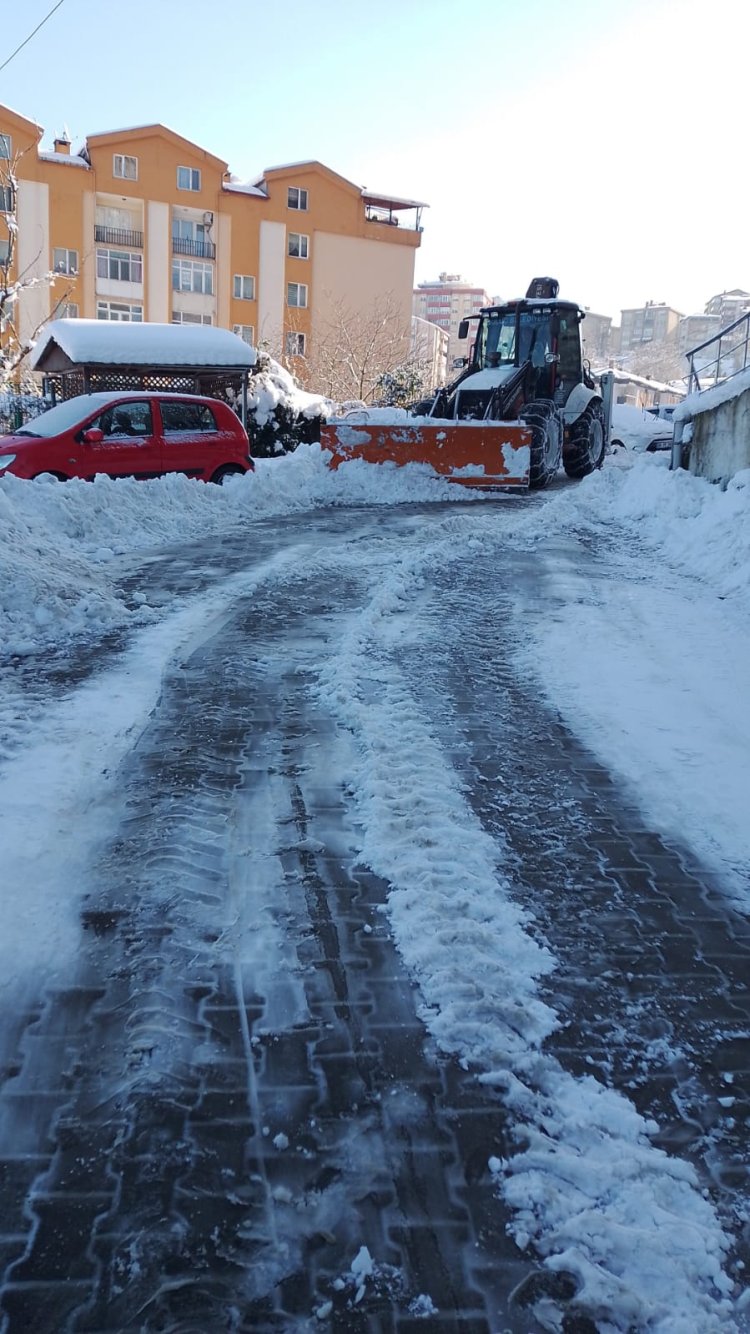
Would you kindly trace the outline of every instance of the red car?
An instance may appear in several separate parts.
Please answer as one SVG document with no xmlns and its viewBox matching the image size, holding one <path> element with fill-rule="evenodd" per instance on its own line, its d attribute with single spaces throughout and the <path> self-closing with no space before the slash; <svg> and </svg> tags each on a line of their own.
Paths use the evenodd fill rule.
<svg viewBox="0 0 750 1334">
<path fill-rule="evenodd" d="M 175 472 L 213 482 L 221 482 L 229 475 L 245 473 L 254 468 L 247 434 L 235 412 L 225 403 L 211 398 L 179 394 L 134 391 L 92 393 L 62 402 L 10 435 L 0 437 L 0 476 L 10 473 L 27 480 L 48 473 L 63 481 L 72 478 L 91 479 L 97 474 L 148 479 Z"/>
</svg>

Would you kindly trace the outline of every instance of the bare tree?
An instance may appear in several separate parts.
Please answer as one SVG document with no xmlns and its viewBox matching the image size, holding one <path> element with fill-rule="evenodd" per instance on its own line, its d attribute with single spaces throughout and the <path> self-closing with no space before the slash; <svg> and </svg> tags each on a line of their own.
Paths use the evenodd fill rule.
<svg viewBox="0 0 750 1334">
<path fill-rule="evenodd" d="M 19 381 L 22 373 L 22 365 L 33 344 L 38 328 L 27 338 L 20 337 L 19 304 L 23 293 L 37 286 L 54 284 L 55 274 L 48 271 L 39 276 L 26 269 L 19 272 L 16 260 L 18 236 L 17 206 L 18 190 L 17 168 L 19 157 L 12 160 L 0 159 L 0 388 L 12 381 Z M 53 315 L 67 299 L 69 291 L 63 294 L 56 303 Z"/>
<path fill-rule="evenodd" d="M 663 382 L 668 382 L 684 379 L 687 373 L 687 362 L 683 352 L 679 349 L 676 338 L 673 334 L 671 337 L 656 343 L 644 344 L 631 352 L 628 359 L 628 368 L 636 374 Z"/>
<path fill-rule="evenodd" d="M 402 307 L 392 294 L 386 294 L 365 311 L 353 310 L 343 298 L 331 304 L 329 316 L 320 322 L 303 372 L 306 386 L 339 402 L 354 400 L 369 402 L 377 397 L 383 376 L 407 364 L 411 360 L 409 331 L 405 327 Z M 293 370 L 299 374 L 302 368 L 296 358 Z"/>
</svg>

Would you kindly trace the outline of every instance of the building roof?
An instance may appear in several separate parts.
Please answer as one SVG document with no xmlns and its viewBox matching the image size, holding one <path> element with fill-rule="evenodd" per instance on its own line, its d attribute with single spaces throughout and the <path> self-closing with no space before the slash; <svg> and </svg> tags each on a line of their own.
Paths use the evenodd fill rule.
<svg viewBox="0 0 750 1334">
<path fill-rule="evenodd" d="M 46 325 L 30 356 L 31 369 L 42 370 L 61 352 L 70 366 L 137 366 L 141 367 L 237 370 L 250 369 L 257 361 L 257 351 L 234 334 L 218 327 L 148 323 L 114 322 L 86 319 L 61 319 Z"/>
<path fill-rule="evenodd" d="M 181 149 L 185 149 L 195 155 L 213 163 L 217 167 L 226 172 L 228 163 L 161 123 L 151 123 L 142 125 L 133 126 L 86 135 L 86 152 L 91 148 L 117 144 L 121 141 L 130 141 L 155 137 L 168 139 Z"/>
</svg>

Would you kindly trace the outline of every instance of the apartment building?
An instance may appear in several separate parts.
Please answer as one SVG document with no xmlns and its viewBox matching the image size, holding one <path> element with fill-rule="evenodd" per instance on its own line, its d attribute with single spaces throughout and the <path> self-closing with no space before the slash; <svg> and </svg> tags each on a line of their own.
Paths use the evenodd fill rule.
<svg viewBox="0 0 750 1334">
<path fill-rule="evenodd" d="M 664 342 L 675 332 L 683 315 L 665 304 L 649 301 L 642 307 L 621 310 L 620 336 L 620 354 L 624 355 L 647 344 Z"/>
<path fill-rule="evenodd" d="M 415 317 L 429 321 L 448 334 L 448 372 L 449 378 L 455 361 L 468 356 L 472 335 L 471 329 L 468 338 L 462 340 L 457 337 L 461 321 L 476 313 L 484 306 L 490 304 L 490 299 L 485 289 L 463 281 L 459 275 L 452 275 L 445 272 L 440 274 L 438 280 L 418 284 L 413 295 L 413 313 Z"/>
<path fill-rule="evenodd" d="M 253 183 L 242 183 L 230 174 L 227 163 L 159 123 L 90 135 L 77 154 L 66 137 L 54 140 L 54 151 L 40 151 L 41 129 L 32 121 L 0 105 L 0 171 L 12 164 L 18 183 L 16 200 L 6 185 L 0 196 L 0 214 L 15 208 L 18 227 L 15 270 L 26 278 L 57 274 L 53 287 L 44 281 L 23 291 L 19 315 L 19 335 L 27 339 L 48 319 L 61 315 L 109 320 L 212 324 L 230 329 L 250 343 L 264 346 L 302 373 L 317 344 L 345 309 L 362 318 L 385 301 L 408 354 L 415 255 L 421 240 L 422 203 L 364 190 L 316 160 L 271 168 Z"/>
<path fill-rule="evenodd" d="M 706 315 L 718 317 L 718 329 L 726 328 L 750 309 L 750 293 L 742 289 L 732 289 L 715 295 L 706 303 L 705 310 Z"/>
</svg>

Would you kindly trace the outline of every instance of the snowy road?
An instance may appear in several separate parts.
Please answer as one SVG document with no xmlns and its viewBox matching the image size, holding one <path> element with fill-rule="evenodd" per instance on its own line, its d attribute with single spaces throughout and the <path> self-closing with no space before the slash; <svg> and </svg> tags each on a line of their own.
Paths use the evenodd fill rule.
<svg viewBox="0 0 750 1334">
<path fill-rule="evenodd" d="M 663 624 L 697 636 L 709 617 L 721 690 L 704 699 L 700 681 L 682 673 L 679 705 L 722 734 L 717 773 L 737 776 L 747 737 L 720 610 L 679 575 L 655 572 L 645 553 L 616 551 L 606 537 L 528 536 L 544 499 L 523 502 L 325 511 L 250 525 L 246 533 L 171 548 L 128 577 L 163 612 L 151 625 L 49 666 L 21 660 L 8 675 L 0 785 L 4 877 L 14 894 L 0 940 L 4 1024 L 0 1046 L 0 1202 L 3 1331 L 456 1330 L 702 1331 L 746 1328 L 743 1273 L 748 1247 L 747 1117 L 750 1113 L 750 931 L 740 892 L 750 861 L 736 799 L 701 787 L 699 732 L 681 740 Z M 658 719 L 664 747 L 683 745 L 690 781 L 663 800 L 657 756 L 643 744 Z M 632 646 L 632 619 L 665 657 L 649 674 Z M 626 675 L 648 722 L 628 729 L 623 684 Z"/>
</svg>

